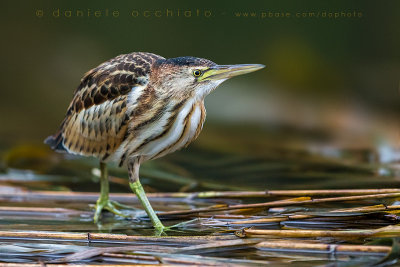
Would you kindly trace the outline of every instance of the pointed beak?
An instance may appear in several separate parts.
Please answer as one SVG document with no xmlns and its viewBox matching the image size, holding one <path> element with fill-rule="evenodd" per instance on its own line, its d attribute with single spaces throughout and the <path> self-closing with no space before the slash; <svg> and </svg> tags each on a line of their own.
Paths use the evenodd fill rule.
<svg viewBox="0 0 400 267">
<path fill-rule="evenodd" d="M 264 65 L 260 64 L 240 64 L 236 65 L 217 65 L 206 70 L 201 77 L 198 78 L 198 81 L 217 80 L 223 80 L 228 79 L 232 77 L 256 71 L 265 67 Z"/>
</svg>

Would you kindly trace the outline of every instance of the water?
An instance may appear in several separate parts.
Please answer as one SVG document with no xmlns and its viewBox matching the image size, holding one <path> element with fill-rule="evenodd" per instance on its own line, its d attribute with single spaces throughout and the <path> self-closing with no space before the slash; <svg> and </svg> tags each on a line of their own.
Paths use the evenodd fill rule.
<svg viewBox="0 0 400 267">
<path fill-rule="evenodd" d="M 374 149 L 324 148 L 302 144 L 297 137 L 296 146 L 278 145 L 276 133 L 261 130 L 241 134 L 241 139 L 236 135 L 226 136 L 220 147 L 210 146 L 205 139 L 188 149 L 170 155 L 164 158 L 144 164 L 141 169 L 141 179 L 147 192 L 248 191 L 309 189 L 380 188 L 398 187 L 398 168 L 394 161 L 387 158 L 396 159 L 396 150 L 383 149 L 378 146 Z M 106 212 L 98 225 L 92 223 L 93 207 L 98 194 L 89 194 L 98 192 L 97 162 L 92 159 L 56 154 L 41 146 L 25 145 L 4 150 L 3 172 L 0 176 L 0 231 L 40 231 L 86 233 L 109 233 L 133 236 L 150 236 L 154 233 L 137 200 L 129 196 L 126 170 L 110 166 L 111 192 L 128 194 L 115 196 L 115 200 L 135 208 L 123 211 L 133 219 L 122 219 Z M 258 229 L 316 229 L 329 230 L 374 229 L 397 223 L 397 213 L 352 213 L 330 216 L 326 214 L 332 210 L 378 204 L 383 200 L 369 200 L 354 202 L 337 202 L 307 206 L 302 205 L 268 209 L 242 210 L 177 217 L 161 217 L 167 226 L 182 222 L 189 222 L 167 233 L 168 236 L 197 237 L 225 237 L 232 241 L 238 239 L 234 235 L 234 231 L 252 226 Z M 57 260 L 86 249 L 118 247 L 122 244 L 133 246 L 140 255 L 128 257 L 129 253 L 105 253 L 75 261 L 81 263 L 152 263 L 153 258 L 139 258 L 144 256 L 155 257 L 156 252 L 166 259 L 171 248 L 188 247 L 182 240 L 175 242 L 154 241 L 128 242 L 79 240 L 5 237 L 0 240 L 0 258 L 2 262 L 16 262 L 23 263 Z M 290 263 L 318 265 L 331 262 L 380 260 L 385 253 L 332 253 L 310 250 L 258 249 L 253 246 L 213 247 L 206 250 L 197 249 L 190 253 L 173 253 L 175 258 L 187 262 L 216 262 L 220 264 L 233 259 L 240 260 L 238 264 L 258 265 L 270 262 L 277 265 Z M 229 205 L 264 202 L 280 198 L 190 198 L 166 197 L 150 197 L 153 207 L 160 212 L 210 207 L 214 205 Z M 239 219 L 252 219 L 310 213 L 314 218 L 290 221 L 249 224 L 236 224 Z M 363 244 L 374 239 L 356 238 L 349 239 L 331 238 L 318 238 L 319 242 L 331 244 Z M 62 195 L 28 195 L 30 190 L 60 192 Z M 392 198 L 382 202 L 387 205 L 395 204 Z M 74 196 L 67 195 L 71 191 L 84 193 Z M 265 135 L 263 139 L 253 139 L 261 134 Z M 228 145 L 239 141 L 237 146 Z M 223 213 L 228 217 L 215 216 Z"/>
</svg>

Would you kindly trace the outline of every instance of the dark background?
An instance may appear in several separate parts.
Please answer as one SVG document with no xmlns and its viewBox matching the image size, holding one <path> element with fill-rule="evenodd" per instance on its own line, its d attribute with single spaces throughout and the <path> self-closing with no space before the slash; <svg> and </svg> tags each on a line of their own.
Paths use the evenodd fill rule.
<svg viewBox="0 0 400 267">
<path fill-rule="evenodd" d="M 398 138 L 397 116 L 400 110 L 398 103 L 400 60 L 400 1 L 390 1 L 190 1 L 2 1 L 1 14 L 2 39 L 1 43 L 0 144 L 2 148 L 23 143 L 41 143 L 46 136 L 55 132 L 65 113 L 73 92 L 86 71 L 119 54 L 140 51 L 152 52 L 169 58 L 188 55 L 207 58 L 219 64 L 252 63 L 266 64 L 266 69 L 228 81 L 206 99 L 208 115 L 206 126 L 199 142 L 214 128 L 218 126 L 218 133 L 223 136 L 231 131 L 223 125 L 237 126 L 245 131 L 249 125 L 267 131 L 291 128 L 308 130 L 323 129 L 344 137 L 352 146 L 361 136 L 368 139 L 383 138 L 395 145 Z M 317 18 L 295 18 L 296 12 L 361 13 L 361 17 Z M 290 12 L 291 18 L 260 18 L 263 12 Z M 237 12 L 256 12 L 256 17 L 236 17 Z M 110 13 L 115 10 L 119 11 L 119 18 L 113 18 Z M 97 19 L 93 13 L 99 9 L 102 13 L 101 17 Z M 131 17 L 132 9 L 140 12 L 138 17 Z M 77 17 L 77 9 L 84 12 L 84 17 Z M 65 17 L 65 11 L 72 11 L 72 18 Z M 151 18 L 144 17 L 143 11 L 150 11 Z M 158 18 L 153 13 L 160 9 L 162 17 Z M 192 17 L 185 17 L 185 11 L 192 11 Z M 166 16 L 166 9 L 172 11 L 172 16 Z M 41 18 L 35 14 L 38 10 L 43 12 Z M 53 12 L 58 10 L 60 17 L 54 17 Z M 110 16 L 104 16 L 107 8 Z"/>
</svg>

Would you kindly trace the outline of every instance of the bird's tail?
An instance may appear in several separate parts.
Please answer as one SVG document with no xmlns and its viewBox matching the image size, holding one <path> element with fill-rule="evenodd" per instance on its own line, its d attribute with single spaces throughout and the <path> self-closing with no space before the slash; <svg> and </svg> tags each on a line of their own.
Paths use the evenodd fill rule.
<svg viewBox="0 0 400 267">
<path fill-rule="evenodd" d="M 60 130 L 59 132 L 53 135 L 47 137 L 44 141 L 44 143 L 48 145 L 54 150 L 58 152 L 66 152 L 66 149 L 64 145 L 63 144 L 64 138 L 62 137 L 62 133 Z"/>
</svg>

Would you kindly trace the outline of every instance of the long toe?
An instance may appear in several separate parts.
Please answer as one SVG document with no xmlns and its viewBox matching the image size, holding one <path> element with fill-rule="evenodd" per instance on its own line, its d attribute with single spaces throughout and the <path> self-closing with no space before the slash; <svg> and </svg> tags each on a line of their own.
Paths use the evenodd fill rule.
<svg viewBox="0 0 400 267">
<path fill-rule="evenodd" d="M 117 208 L 117 207 L 122 208 L 125 206 L 114 201 L 106 200 L 98 200 L 95 206 L 94 222 L 97 223 L 99 223 L 98 222 L 102 215 L 101 215 L 103 210 L 106 210 L 113 213 L 114 214 L 120 216 L 124 218 L 130 218 L 131 216 L 122 212 L 122 211 Z M 132 210 L 132 208 L 127 206 L 126 207 Z"/>
<path fill-rule="evenodd" d="M 155 227 L 155 235 L 159 236 L 163 235 L 167 235 L 167 232 L 171 231 L 174 232 L 183 232 L 177 229 L 184 227 L 186 227 L 185 226 L 194 222 L 198 221 L 198 219 L 194 219 L 192 220 L 191 220 L 168 226 L 161 225 L 157 227 Z"/>
<path fill-rule="evenodd" d="M 110 200 L 110 202 L 113 206 L 114 204 L 114 207 L 121 209 L 134 210 L 139 210 L 135 208 L 127 205 L 122 204 L 116 201 Z"/>
<path fill-rule="evenodd" d="M 114 201 L 108 201 L 105 207 L 104 208 L 109 211 L 115 214 L 116 215 L 126 218 L 130 218 L 132 216 L 125 214 L 119 210 L 113 202 Z"/>
</svg>

